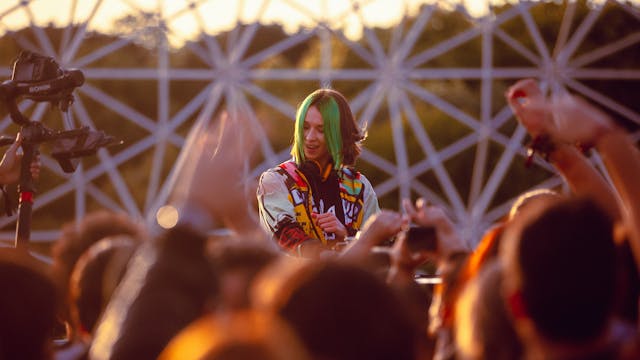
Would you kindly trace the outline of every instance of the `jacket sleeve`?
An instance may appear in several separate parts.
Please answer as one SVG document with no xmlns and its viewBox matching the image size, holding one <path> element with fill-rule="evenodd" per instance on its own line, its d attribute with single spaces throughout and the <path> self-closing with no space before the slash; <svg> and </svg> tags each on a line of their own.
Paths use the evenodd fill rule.
<svg viewBox="0 0 640 360">
<path fill-rule="evenodd" d="M 375 192 L 372 185 L 369 181 L 364 175 L 360 174 L 360 178 L 363 184 L 363 192 L 364 190 L 363 199 L 364 204 L 363 207 L 364 212 L 363 217 L 361 224 L 364 225 L 369 218 L 380 211 L 378 200 Z"/>
<path fill-rule="evenodd" d="M 280 174 L 273 170 L 268 170 L 261 175 L 257 190 L 257 196 L 261 226 L 272 235 L 282 249 L 289 252 L 294 252 L 301 243 L 313 239 L 305 233 L 301 226 L 296 221 L 295 210 L 285 183 L 285 175 Z"/>
</svg>

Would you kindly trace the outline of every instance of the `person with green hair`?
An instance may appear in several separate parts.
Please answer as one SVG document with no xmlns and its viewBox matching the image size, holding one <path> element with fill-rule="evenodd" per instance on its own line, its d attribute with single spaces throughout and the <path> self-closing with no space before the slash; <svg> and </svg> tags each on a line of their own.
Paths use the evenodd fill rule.
<svg viewBox="0 0 640 360">
<path fill-rule="evenodd" d="M 260 177 L 257 194 L 261 224 L 271 233 L 281 249 L 293 255 L 314 258 L 325 252 L 338 251 L 350 237 L 354 236 L 368 218 L 379 211 L 378 200 L 371 184 L 365 176 L 355 170 L 354 166 L 361 150 L 361 143 L 365 136 L 363 130 L 359 128 L 347 101 L 343 95 L 332 89 L 319 89 L 307 96 L 298 107 L 296 114 L 293 145 L 291 152 L 292 158 L 264 172 Z"/>
</svg>

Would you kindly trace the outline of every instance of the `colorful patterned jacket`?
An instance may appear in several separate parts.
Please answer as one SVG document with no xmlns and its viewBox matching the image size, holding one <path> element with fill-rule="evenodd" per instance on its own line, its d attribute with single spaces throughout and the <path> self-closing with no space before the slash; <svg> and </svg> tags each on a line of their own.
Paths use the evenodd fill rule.
<svg viewBox="0 0 640 360">
<path fill-rule="evenodd" d="M 321 228 L 312 221 L 311 213 L 326 212 L 326 209 L 318 209 L 322 195 L 314 194 L 310 182 L 292 159 L 262 173 L 260 179 L 257 194 L 261 222 L 264 228 L 273 234 L 279 246 L 286 251 L 294 252 L 301 243 L 313 239 L 319 239 L 328 249 L 334 246 L 333 234 L 324 233 Z M 338 181 L 340 201 L 344 218 L 338 218 L 347 229 L 348 236 L 353 236 L 360 228 L 368 218 L 380 210 L 376 195 L 371 184 L 365 176 L 352 169 L 344 167 L 336 172 Z"/>
</svg>

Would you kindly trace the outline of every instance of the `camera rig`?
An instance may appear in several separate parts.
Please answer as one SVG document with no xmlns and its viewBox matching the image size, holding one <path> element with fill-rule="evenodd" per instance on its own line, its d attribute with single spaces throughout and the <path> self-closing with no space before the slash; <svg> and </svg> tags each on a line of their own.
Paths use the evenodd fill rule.
<svg viewBox="0 0 640 360">
<path fill-rule="evenodd" d="M 0 83 L 0 100 L 6 105 L 12 121 L 20 126 L 23 153 L 18 191 L 19 195 L 18 218 L 16 229 L 15 247 L 19 248 L 26 247 L 29 240 L 33 195 L 35 190 L 29 166 L 38 152 L 39 144 L 49 142 L 53 144 L 51 156 L 57 160 L 64 172 L 70 173 L 76 170 L 80 157 L 92 155 L 101 147 L 122 143 L 101 131 L 95 131 L 87 127 L 68 130 L 54 130 L 37 121 L 32 121 L 22 114 L 16 104 L 19 99 L 24 98 L 39 102 L 49 102 L 68 115 L 68 110 L 73 101 L 72 91 L 84 83 L 84 74 L 78 69 L 63 70 L 53 58 L 26 51 L 22 51 L 12 64 L 12 78 Z M 0 145 L 9 145 L 16 140 L 12 137 L 0 137 Z"/>
</svg>

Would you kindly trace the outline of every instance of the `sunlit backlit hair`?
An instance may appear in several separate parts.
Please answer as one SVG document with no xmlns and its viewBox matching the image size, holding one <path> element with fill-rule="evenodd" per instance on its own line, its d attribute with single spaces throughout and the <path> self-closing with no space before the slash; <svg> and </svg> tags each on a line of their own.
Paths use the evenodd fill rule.
<svg viewBox="0 0 640 360">
<path fill-rule="evenodd" d="M 525 206 L 534 200 L 542 199 L 547 198 L 560 198 L 561 196 L 559 193 L 551 189 L 541 188 L 528 191 L 522 194 L 516 199 L 509 212 L 508 218 L 511 219 Z"/>
<path fill-rule="evenodd" d="M 327 89 L 318 89 L 306 97 L 299 106 L 297 110 L 294 133 L 294 141 L 291 152 L 296 163 L 300 165 L 305 161 L 304 148 L 304 121 L 310 107 L 315 106 L 322 116 L 325 139 L 330 154 L 332 158 L 335 170 L 343 166 L 353 166 L 360 153 L 360 142 L 364 139 L 364 135 L 358 127 L 347 101 L 344 96 L 335 90 Z"/>
</svg>

